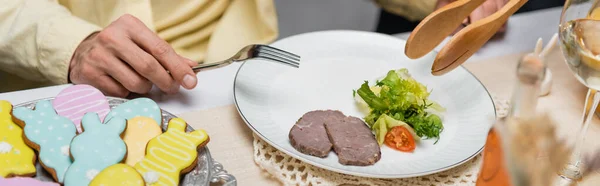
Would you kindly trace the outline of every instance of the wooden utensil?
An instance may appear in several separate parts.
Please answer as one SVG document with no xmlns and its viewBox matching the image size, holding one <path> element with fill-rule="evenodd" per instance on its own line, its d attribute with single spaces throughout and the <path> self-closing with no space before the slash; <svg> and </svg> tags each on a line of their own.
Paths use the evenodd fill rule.
<svg viewBox="0 0 600 186">
<path fill-rule="evenodd" d="M 514 13 L 528 1 L 526 0 L 510 0 L 503 8 L 493 14 L 470 25 L 461 30 L 452 38 L 448 44 L 444 46 L 437 56 L 432 67 L 432 75 L 442 75 L 454 69 L 462 64 L 486 43 L 508 19 Z"/>
<path fill-rule="evenodd" d="M 414 59 L 422 57 L 431 51 L 445 39 L 449 35 L 459 27 L 462 23 L 471 13 L 474 10 L 482 4 L 486 0 L 457 0 L 435 11 L 425 18 L 413 31 L 407 41 L 405 49 L 405 54 L 410 58 Z"/>
<path fill-rule="evenodd" d="M 509 18 L 513 14 L 529 0 L 510 0 L 505 6 L 493 14 L 483 19 L 477 21 L 459 31 L 442 49 L 437 55 L 432 67 L 432 74 L 437 76 L 442 75 L 454 69 L 462 64 L 487 42 Z M 405 49 L 405 53 L 408 57 L 413 58 L 421 57 L 431 51 L 447 36 L 476 8 L 483 3 L 484 0 L 459 0 L 437 10 L 422 21 L 412 33 L 407 42 Z"/>
</svg>

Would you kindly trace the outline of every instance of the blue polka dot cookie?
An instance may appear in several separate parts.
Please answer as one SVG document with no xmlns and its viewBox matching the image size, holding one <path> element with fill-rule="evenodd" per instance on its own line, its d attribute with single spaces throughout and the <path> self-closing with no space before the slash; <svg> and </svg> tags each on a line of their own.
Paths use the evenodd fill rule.
<svg viewBox="0 0 600 186">
<path fill-rule="evenodd" d="M 21 107 L 13 109 L 13 115 L 15 118 L 15 122 L 23 127 L 25 136 L 24 137 L 25 143 L 39 152 L 39 156 L 40 164 L 50 173 L 57 182 L 63 183 L 64 175 L 67 169 L 72 163 L 69 152 L 71 141 L 76 134 L 76 127 L 70 119 L 57 115 L 49 100 L 38 101 L 33 111 L 27 108 Z"/>
<path fill-rule="evenodd" d="M 138 116 L 148 117 L 154 119 L 159 126 L 162 122 L 162 117 L 161 110 L 157 104 L 157 103 L 152 100 L 148 98 L 135 98 L 137 99 L 130 100 L 114 108 L 109 112 L 104 121 L 108 121 L 113 118 L 118 116 L 124 118 L 128 120 Z"/>
<path fill-rule="evenodd" d="M 88 185 L 94 177 L 106 168 L 117 163 L 123 162 L 127 151 L 125 143 L 121 137 L 126 128 L 126 120 L 119 116 L 111 118 L 106 124 L 102 123 L 97 113 L 86 113 L 82 120 L 82 126 L 83 132 L 78 135 L 72 140 L 70 152 L 74 163 L 70 166 L 65 175 L 65 185 L 70 186 Z"/>
</svg>

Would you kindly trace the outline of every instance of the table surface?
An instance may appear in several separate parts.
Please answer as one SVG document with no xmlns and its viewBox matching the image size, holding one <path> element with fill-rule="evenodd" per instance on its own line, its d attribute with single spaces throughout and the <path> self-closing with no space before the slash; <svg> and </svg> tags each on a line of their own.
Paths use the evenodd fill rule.
<svg viewBox="0 0 600 186">
<path fill-rule="evenodd" d="M 276 152 L 272 152 L 268 155 L 264 154 L 267 149 L 260 151 L 254 148 L 264 149 L 263 146 L 254 146 L 252 133 L 238 113 L 234 105 L 189 112 L 179 115 L 193 127 L 205 129 L 211 137 L 211 141 L 208 145 L 212 155 L 243 185 L 278 185 L 277 180 L 272 178 L 280 175 L 278 170 L 281 165 L 275 162 L 295 162 L 296 160 L 288 156 L 278 156 Z M 556 48 L 545 57 L 548 67 L 555 77 L 549 94 L 538 99 L 538 111 L 549 114 L 555 123 L 557 137 L 572 145 L 577 134 L 579 121 L 587 88 L 578 82 L 567 67 L 561 51 Z M 517 79 L 514 75 L 517 63 L 524 53 L 520 53 L 486 59 L 481 62 L 470 63 L 463 65 L 476 76 L 489 92 L 495 95 L 500 101 L 511 96 Z M 585 145 L 584 154 L 588 156 L 600 147 L 600 120 L 596 117 L 589 129 Z M 456 176 L 457 174 L 470 172 L 461 172 L 461 170 L 470 169 L 479 170 L 479 164 L 475 163 L 444 172 L 436 176 L 447 175 Z M 579 183 L 580 186 L 589 185 L 597 185 L 600 181 L 600 172 L 596 171 Z M 551 153 L 543 151 L 534 155 L 537 160 L 535 165 L 542 165 L 549 162 Z M 315 176 L 319 176 L 320 169 L 306 164 L 305 170 L 314 170 L 306 173 Z M 257 166 L 247 166 L 255 163 L 252 154 L 257 154 L 260 158 L 271 159 L 266 162 L 260 161 Z M 462 177 L 463 185 L 474 185 L 470 182 L 476 177 Z M 437 181 L 435 175 L 421 177 L 417 179 Z M 325 178 L 319 177 L 327 181 L 335 182 L 337 176 Z M 401 183 L 411 182 L 410 180 L 398 179 L 394 182 Z M 331 183 L 326 181 L 325 185 Z"/>
<path fill-rule="evenodd" d="M 156 101 L 162 108 L 187 119 L 203 118 L 203 123 L 212 123 L 211 121 L 221 120 L 225 118 L 207 109 L 211 109 L 233 104 L 233 79 L 240 64 L 234 64 L 224 68 L 198 73 L 199 83 L 197 88 L 193 90 L 184 90 L 178 95 L 165 95 L 155 90 L 148 96 Z M 502 37 L 491 41 L 473 56 L 468 62 L 473 64 L 468 65 L 472 70 L 489 68 L 489 66 L 480 63 L 492 58 L 531 51 L 537 39 L 541 37 L 546 41 L 557 31 L 561 8 L 548 9 L 515 15 L 509 20 L 506 34 Z M 230 169 L 241 180 L 258 180 L 267 186 L 277 182 L 264 175 L 253 166 L 235 166 L 242 163 L 246 165 L 252 162 L 250 156 L 242 157 L 215 144 L 209 144 L 212 153 L 216 160 L 224 164 L 226 169 Z M 36 99 L 55 96 L 68 85 L 55 86 L 0 94 L 0 100 L 7 100 L 15 104 Z M 245 133 L 232 139 L 244 142 L 235 148 L 245 149 L 250 154 L 252 149 L 250 131 L 246 127 L 236 129 L 240 133 Z M 541 104 L 541 106 L 558 110 L 566 105 L 571 108 L 582 108 L 582 103 L 564 102 L 560 104 Z M 581 100 L 583 89 L 577 89 L 577 91 L 562 91 L 560 96 L 553 96 L 549 99 L 570 95 Z M 501 87 L 509 87 L 505 85 L 492 83 L 499 87 L 491 91 L 505 98 L 511 92 Z M 573 134 L 575 127 L 560 127 L 563 134 Z M 577 114 L 569 114 L 569 118 L 561 118 L 560 121 L 577 121 Z M 206 129 L 217 133 L 219 125 L 208 125 Z M 491 81 L 496 78 L 488 77 L 485 73 L 480 75 L 485 85 L 487 80 Z M 406 39 L 410 33 L 394 35 L 402 39 Z M 600 127 L 592 126 L 592 133 L 600 133 Z M 597 146 L 598 142 L 590 139 L 590 145 Z M 229 109 L 234 112 L 234 107 L 224 107 Z M 240 120 L 233 117 L 226 119 L 235 120 Z M 207 110 L 201 113 L 193 111 Z M 215 135 L 215 137 L 220 136 L 224 137 L 228 135 Z M 214 141 L 224 141 L 228 140 L 224 139 Z M 497 72 L 499 68 L 494 68 Z"/>
<path fill-rule="evenodd" d="M 174 95 L 165 95 L 154 89 L 148 96 L 154 100 L 164 109 L 176 114 L 180 114 L 193 111 L 213 108 L 233 104 L 233 81 L 237 70 L 241 64 L 233 64 L 222 68 L 198 73 L 198 86 L 192 90 L 181 89 L 181 93 Z M 468 61 L 481 61 L 481 59 L 523 52 L 532 50 L 538 38 L 542 38 L 547 42 L 556 31 L 557 31 L 561 8 L 554 8 L 525 13 L 514 15 L 508 22 L 506 35 L 490 41 Z M 55 96 L 68 85 L 55 86 L 4 93 L 0 94 L 0 100 L 7 100 L 14 104 L 18 104 L 23 102 L 42 98 Z M 406 39 L 410 33 L 402 33 L 394 36 L 402 39 Z M 441 45 L 447 42 L 447 38 Z"/>
</svg>

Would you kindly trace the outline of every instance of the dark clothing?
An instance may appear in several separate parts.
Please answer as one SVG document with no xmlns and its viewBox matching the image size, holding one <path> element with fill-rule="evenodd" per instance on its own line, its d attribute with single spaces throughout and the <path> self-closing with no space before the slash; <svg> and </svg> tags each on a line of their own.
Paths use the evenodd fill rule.
<svg viewBox="0 0 600 186">
<path fill-rule="evenodd" d="M 388 34 L 395 34 L 412 31 L 419 23 L 419 21 L 412 22 L 402 17 L 386 11 L 382 9 L 380 12 L 379 22 L 376 28 L 376 32 Z M 566 0 L 529 0 L 526 4 L 517 11 L 516 14 L 535 10 L 550 8 L 554 7 L 563 6 Z"/>
</svg>

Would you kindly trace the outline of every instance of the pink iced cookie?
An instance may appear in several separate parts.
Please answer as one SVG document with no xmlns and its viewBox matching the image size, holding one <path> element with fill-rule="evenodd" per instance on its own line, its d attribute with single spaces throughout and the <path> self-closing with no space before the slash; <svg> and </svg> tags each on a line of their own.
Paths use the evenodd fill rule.
<svg viewBox="0 0 600 186">
<path fill-rule="evenodd" d="M 60 92 L 53 101 L 52 104 L 58 114 L 59 115 L 70 119 L 76 126 L 78 134 L 82 132 L 81 125 L 81 120 L 86 113 L 91 112 L 97 113 L 101 120 L 103 120 L 110 110 L 109 104 L 107 99 L 103 93 L 97 89 L 89 85 L 75 85 L 67 88 Z"/>
<path fill-rule="evenodd" d="M 39 180 L 33 178 L 27 177 L 22 177 L 4 178 L 0 177 L 0 185 L 5 186 L 5 185 L 8 186 L 15 185 L 15 186 L 19 185 L 28 186 L 61 186 L 57 183 L 51 182 L 43 182 Z"/>
</svg>

